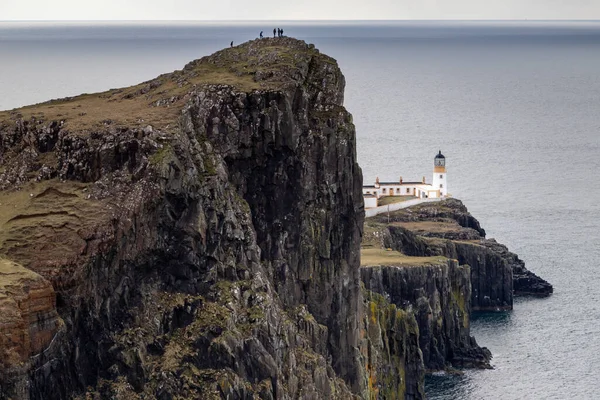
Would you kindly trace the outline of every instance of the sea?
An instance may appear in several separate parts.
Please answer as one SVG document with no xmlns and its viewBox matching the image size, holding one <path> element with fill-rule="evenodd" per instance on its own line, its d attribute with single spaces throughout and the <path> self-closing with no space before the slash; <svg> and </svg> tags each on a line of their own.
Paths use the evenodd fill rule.
<svg viewBox="0 0 600 400">
<path fill-rule="evenodd" d="M 357 155 L 366 181 L 432 178 L 433 157 L 441 150 L 447 161 L 449 193 L 462 200 L 490 236 L 505 244 L 525 261 L 527 267 L 553 284 L 555 293 L 547 298 L 516 298 L 513 311 L 473 315 L 471 330 L 480 345 L 490 348 L 494 370 L 467 370 L 458 375 L 436 374 L 427 378 L 426 391 L 429 399 L 511 400 L 516 399 L 600 399 L 600 121 L 600 21 L 428 21 L 332 22 L 271 21 L 267 22 L 38 22 L 0 22 L 0 111 L 56 98 L 128 86 L 183 67 L 186 63 L 228 46 L 273 33 L 273 28 L 284 28 L 284 34 L 308 41 L 337 60 L 347 80 L 345 106 L 353 114 L 357 137 Z"/>
</svg>

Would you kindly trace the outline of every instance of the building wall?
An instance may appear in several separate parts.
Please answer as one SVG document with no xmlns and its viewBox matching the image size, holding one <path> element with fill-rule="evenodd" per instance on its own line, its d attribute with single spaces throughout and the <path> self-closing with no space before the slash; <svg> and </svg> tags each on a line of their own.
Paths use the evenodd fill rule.
<svg viewBox="0 0 600 400">
<path fill-rule="evenodd" d="M 446 176 L 447 176 L 446 172 L 438 172 L 434 171 L 433 175 L 432 184 L 433 188 L 438 189 L 439 189 L 440 193 L 442 197 L 447 195 L 447 180 Z"/>
<path fill-rule="evenodd" d="M 414 199 L 398 203 L 391 204 L 389 205 L 372 208 L 365 210 L 365 217 L 367 218 L 372 217 L 376 215 L 384 213 L 389 211 L 390 212 L 405 208 L 418 204 L 429 202 L 433 202 L 440 201 L 439 197 L 434 199 Z"/>
<path fill-rule="evenodd" d="M 377 197 L 365 197 L 364 200 L 364 207 L 367 208 L 373 208 L 378 206 L 378 201 Z"/>
<path fill-rule="evenodd" d="M 430 198 L 439 198 L 445 196 L 446 193 L 445 174 L 437 173 L 437 185 L 425 184 L 408 184 L 382 185 L 377 187 L 363 188 L 363 196 L 368 194 L 376 196 L 375 198 L 365 198 L 365 208 L 377 207 L 377 199 L 389 196 L 405 196 L 409 195 L 417 197 L 421 199 Z M 443 174 L 443 179 L 438 178 Z M 442 184 L 443 188 L 438 187 Z M 433 179 L 436 179 L 435 174 Z"/>
<path fill-rule="evenodd" d="M 396 185 L 383 185 L 378 188 L 363 188 L 363 195 L 372 194 L 380 198 L 386 196 L 403 196 L 410 195 L 418 197 L 423 193 L 427 194 L 431 193 L 435 195 L 439 189 L 439 188 L 429 184 L 400 184 Z"/>
</svg>

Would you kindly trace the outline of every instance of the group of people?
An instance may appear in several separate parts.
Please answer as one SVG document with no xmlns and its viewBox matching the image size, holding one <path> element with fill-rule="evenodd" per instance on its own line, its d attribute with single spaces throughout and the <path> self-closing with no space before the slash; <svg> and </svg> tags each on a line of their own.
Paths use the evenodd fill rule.
<svg viewBox="0 0 600 400">
<path fill-rule="evenodd" d="M 284 30 L 279 28 L 274 28 L 273 31 L 273 36 L 275 39 L 276 35 L 281 38 L 282 37 L 284 36 Z M 260 33 L 260 37 L 262 40 L 263 36 L 263 31 L 261 31 Z"/>
<path fill-rule="evenodd" d="M 279 28 L 274 28 L 273 31 L 273 37 L 280 37 L 280 38 L 284 37 L 284 30 Z M 259 36 L 260 36 L 261 40 L 263 37 L 263 31 L 261 31 Z M 233 47 L 234 43 L 232 40 L 229 47 Z"/>
</svg>

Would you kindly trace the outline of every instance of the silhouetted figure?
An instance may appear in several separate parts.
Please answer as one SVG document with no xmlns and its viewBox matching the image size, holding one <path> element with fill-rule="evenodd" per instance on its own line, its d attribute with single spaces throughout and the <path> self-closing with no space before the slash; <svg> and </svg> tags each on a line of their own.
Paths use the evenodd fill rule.
<svg viewBox="0 0 600 400">
<path fill-rule="evenodd" d="M 285 30 L 281 29 L 281 35 L 280 33 L 281 37 L 284 37 L 284 31 Z"/>
<path fill-rule="evenodd" d="M 279 28 L 277 29 L 278 37 L 281 37 L 281 29 Z"/>
<path fill-rule="evenodd" d="M 273 36 L 275 39 L 276 35 L 276 30 L 274 27 L 273 32 Z"/>
<path fill-rule="evenodd" d="M 260 33 L 260 37 L 262 40 L 263 36 L 263 31 L 261 31 Z"/>
<path fill-rule="evenodd" d="M 231 47 L 233 47 L 233 41 L 231 41 L 230 46 Z"/>
</svg>

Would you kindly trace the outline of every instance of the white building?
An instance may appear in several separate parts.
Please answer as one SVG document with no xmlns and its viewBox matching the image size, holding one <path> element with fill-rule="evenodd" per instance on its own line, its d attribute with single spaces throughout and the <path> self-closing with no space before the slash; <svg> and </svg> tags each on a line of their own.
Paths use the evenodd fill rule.
<svg viewBox="0 0 600 400">
<path fill-rule="evenodd" d="M 378 177 L 374 185 L 367 185 L 363 186 L 363 193 L 365 208 L 370 208 L 377 207 L 380 199 L 383 197 L 395 196 L 408 196 L 418 198 L 442 198 L 448 196 L 447 182 L 445 162 L 445 159 L 440 150 L 434 159 L 433 179 L 431 184 L 426 183 L 424 176 L 421 181 L 404 181 L 402 177 L 396 182 L 380 182 Z"/>
</svg>

